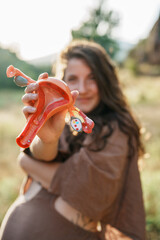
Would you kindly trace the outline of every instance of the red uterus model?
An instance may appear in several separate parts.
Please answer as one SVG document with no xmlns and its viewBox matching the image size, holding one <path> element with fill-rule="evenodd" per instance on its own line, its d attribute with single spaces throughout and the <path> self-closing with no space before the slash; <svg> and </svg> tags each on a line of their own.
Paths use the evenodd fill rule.
<svg viewBox="0 0 160 240">
<path fill-rule="evenodd" d="M 35 113 L 29 115 L 25 127 L 16 139 L 18 145 L 23 148 L 28 148 L 36 135 L 47 120 L 56 113 L 67 108 L 70 115 L 71 122 L 71 126 L 74 130 L 78 132 L 83 131 L 87 133 L 91 133 L 94 126 L 94 122 L 89 118 L 81 111 L 76 107 L 74 106 L 74 102 L 69 88 L 65 82 L 57 79 L 53 77 L 48 77 L 48 73 L 44 73 L 40 75 L 37 81 L 33 80 L 18 69 L 10 65 L 7 69 L 6 74 L 7 72 L 7 77 L 15 77 L 15 83 L 19 86 L 23 87 L 28 85 L 32 83 L 39 82 L 39 89 L 37 90 L 38 98 L 37 102 L 32 101 L 37 110 Z"/>
</svg>

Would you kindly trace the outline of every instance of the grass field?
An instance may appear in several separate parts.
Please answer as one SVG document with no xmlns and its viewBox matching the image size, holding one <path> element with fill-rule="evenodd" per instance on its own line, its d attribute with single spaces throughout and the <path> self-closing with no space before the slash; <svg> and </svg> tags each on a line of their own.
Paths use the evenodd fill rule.
<svg viewBox="0 0 160 240">
<path fill-rule="evenodd" d="M 160 177 L 160 123 L 159 125 L 160 118 L 160 77 L 134 77 L 126 70 L 119 70 L 120 77 L 124 91 L 131 105 L 133 110 L 142 124 L 143 138 L 145 142 L 146 150 L 145 159 L 140 163 L 142 184 L 143 188 L 147 223 L 146 226 L 148 235 L 148 239 L 156 240 L 160 239 L 160 193 L 159 189 Z M 15 139 L 22 129 L 25 123 L 25 120 L 21 112 L 22 105 L 21 100 L 21 96 L 23 95 L 23 91 L 8 91 L 0 90 L 0 223 L 7 209 L 17 196 L 21 182 L 23 178 L 24 174 L 18 165 L 16 159 L 19 152 L 19 148 L 16 144 Z"/>
</svg>

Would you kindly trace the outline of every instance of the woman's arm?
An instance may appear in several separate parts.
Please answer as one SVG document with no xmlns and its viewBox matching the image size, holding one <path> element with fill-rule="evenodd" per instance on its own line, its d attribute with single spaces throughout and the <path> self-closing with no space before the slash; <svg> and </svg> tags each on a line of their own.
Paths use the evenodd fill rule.
<svg viewBox="0 0 160 240">
<path fill-rule="evenodd" d="M 65 119 L 66 111 L 61 111 L 63 112 L 58 113 L 49 119 L 41 129 L 38 134 L 34 139 L 31 145 L 30 144 L 30 149 L 34 158 L 37 159 L 45 161 L 49 161 L 53 160 L 56 156 L 58 151 L 58 147 L 59 139 L 65 125 Z"/>
<path fill-rule="evenodd" d="M 37 161 L 32 158 L 23 152 L 21 152 L 18 157 L 18 160 L 20 165 L 25 172 L 30 175 L 33 179 L 41 184 L 45 189 L 49 189 L 50 187 L 51 181 L 60 165 L 64 163 L 59 163 L 55 162 L 49 163 Z M 95 222 L 86 216 L 82 214 L 74 208 L 72 207 L 65 201 L 60 197 L 58 197 L 55 203 L 55 207 L 56 211 L 57 211 L 67 219 L 73 223 L 85 229 L 86 230 L 94 232 L 97 231 L 97 222 Z"/>
<path fill-rule="evenodd" d="M 62 164 L 60 163 L 55 162 L 49 163 L 37 161 L 32 158 L 23 152 L 21 152 L 18 157 L 18 161 L 22 169 L 36 181 L 40 183 L 44 188 L 49 189 L 51 181 L 60 165 Z"/>
</svg>

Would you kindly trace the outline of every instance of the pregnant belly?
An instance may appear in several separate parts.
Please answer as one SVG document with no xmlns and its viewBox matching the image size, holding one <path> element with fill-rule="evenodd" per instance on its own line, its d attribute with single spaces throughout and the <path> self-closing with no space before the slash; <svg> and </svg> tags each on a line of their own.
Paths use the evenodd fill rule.
<svg viewBox="0 0 160 240">
<path fill-rule="evenodd" d="M 35 239 L 42 240 L 51 240 L 55 239 L 60 240 L 86 240 L 84 239 L 96 240 L 98 239 L 96 234 L 92 232 L 87 231 L 77 226 L 66 219 L 59 214 L 56 210 L 55 212 L 54 203 L 57 197 L 46 190 L 38 187 L 40 186 L 36 183 L 33 183 L 25 194 L 20 196 L 10 208 L 7 213 L 3 221 L 2 226 L 0 232 L 0 240 L 31 240 Z"/>
</svg>

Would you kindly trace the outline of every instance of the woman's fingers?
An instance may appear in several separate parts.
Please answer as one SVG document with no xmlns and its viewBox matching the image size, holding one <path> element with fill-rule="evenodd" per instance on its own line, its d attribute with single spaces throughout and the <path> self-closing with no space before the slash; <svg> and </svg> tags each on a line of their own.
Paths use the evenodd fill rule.
<svg viewBox="0 0 160 240">
<path fill-rule="evenodd" d="M 73 105 L 75 103 L 76 99 L 79 94 L 80 93 L 76 90 L 73 90 L 71 93 L 73 100 Z"/>
<path fill-rule="evenodd" d="M 25 115 L 26 119 L 30 116 L 29 115 L 34 113 L 38 110 L 36 109 L 38 108 L 34 107 L 35 103 L 38 99 L 38 94 L 35 92 L 37 91 L 39 87 L 38 83 L 33 83 L 28 85 L 25 90 L 25 93 L 22 98 L 22 102 L 24 103 L 23 114 Z M 54 124 L 57 128 L 57 124 L 63 126 L 65 123 L 65 117 L 68 110 L 65 110 L 61 112 L 56 114 L 52 119 L 51 121 L 53 126 Z M 73 100 L 73 104 L 75 103 L 76 99 L 79 94 L 80 93 L 76 90 L 75 90 L 71 92 Z"/>
<path fill-rule="evenodd" d="M 25 90 L 25 94 L 22 96 L 22 100 L 23 104 L 29 106 L 27 105 L 32 106 L 34 105 L 36 100 L 38 100 L 38 94 L 36 93 L 39 87 L 39 84 L 37 83 L 31 83 L 33 84 L 29 84 L 26 88 Z"/>
<path fill-rule="evenodd" d="M 25 89 L 25 93 L 31 93 L 38 90 L 39 86 L 39 84 L 37 83 L 32 83 L 28 85 Z"/>
<path fill-rule="evenodd" d="M 30 106 L 26 106 L 24 107 L 23 108 L 23 114 L 25 115 L 26 119 L 27 119 L 30 114 L 35 113 L 37 109 L 34 107 Z"/>
<path fill-rule="evenodd" d="M 36 93 L 26 93 L 26 94 L 22 96 L 22 101 L 24 104 L 28 104 L 32 101 L 34 101 L 38 99 L 38 94 Z"/>
</svg>

